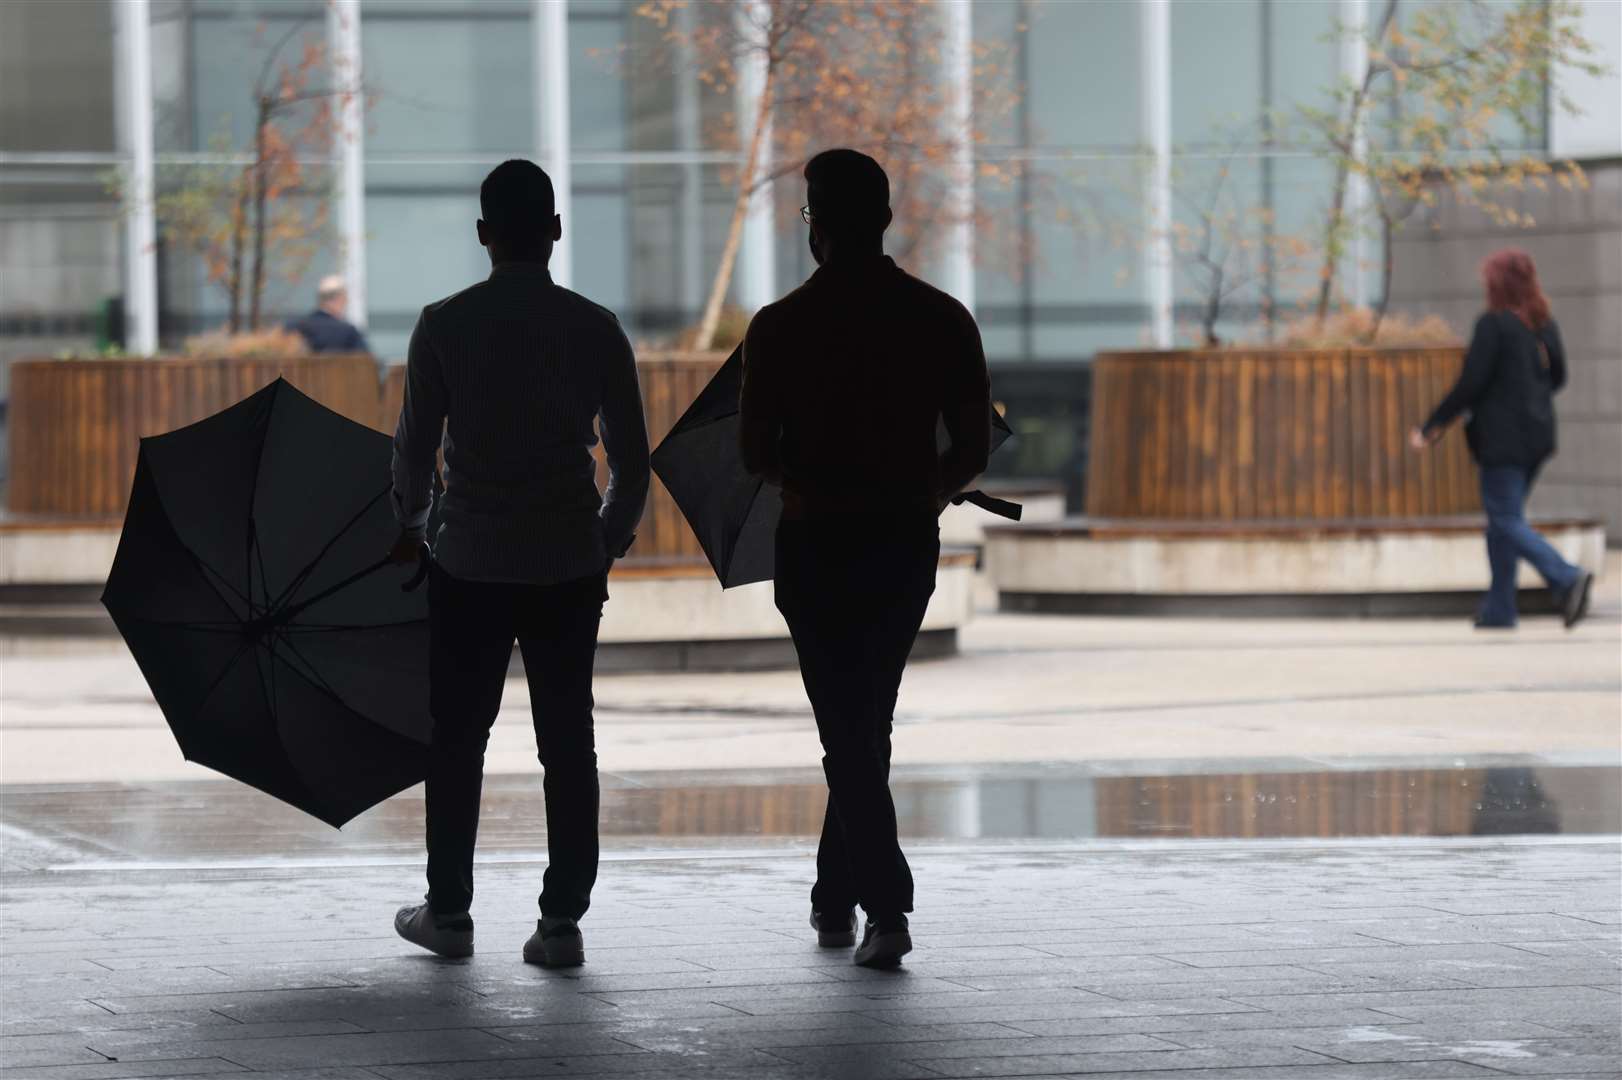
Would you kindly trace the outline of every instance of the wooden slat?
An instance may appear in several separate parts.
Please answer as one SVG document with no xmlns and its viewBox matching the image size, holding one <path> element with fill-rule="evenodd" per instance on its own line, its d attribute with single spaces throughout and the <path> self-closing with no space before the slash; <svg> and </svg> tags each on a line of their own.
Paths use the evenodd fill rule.
<svg viewBox="0 0 1622 1080">
<path fill-rule="evenodd" d="M 1219 520 L 1386 518 L 1468 513 L 1478 509 L 1474 471 L 1460 433 L 1452 433 L 1427 456 L 1410 455 L 1405 435 L 1451 384 L 1461 359 L 1458 349 L 1301 351 L 1264 349 L 1244 352 L 1104 353 L 1094 359 L 1087 511 L 1093 517 Z"/>
</svg>

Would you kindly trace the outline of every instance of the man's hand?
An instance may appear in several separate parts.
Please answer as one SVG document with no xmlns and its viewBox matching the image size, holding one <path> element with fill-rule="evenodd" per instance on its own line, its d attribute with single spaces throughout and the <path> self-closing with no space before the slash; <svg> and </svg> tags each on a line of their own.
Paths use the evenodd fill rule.
<svg viewBox="0 0 1622 1080">
<path fill-rule="evenodd" d="M 1429 433 L 1419 427 L 1411 428 L 1408 440 L 1410 447 L 1415 451 L 1423 451 L 1430 447 L 1440 436 L 1440 432 Z"/>
<path fill-rule="evenodd" d="M 397 565 L 413 565 L 417 563 L 420 557 L 420 551 L 423 541 L 407 532 L 401 531 L 394 542 L 388 553 L 387 557 L 390 562 Z"/>
</svg>

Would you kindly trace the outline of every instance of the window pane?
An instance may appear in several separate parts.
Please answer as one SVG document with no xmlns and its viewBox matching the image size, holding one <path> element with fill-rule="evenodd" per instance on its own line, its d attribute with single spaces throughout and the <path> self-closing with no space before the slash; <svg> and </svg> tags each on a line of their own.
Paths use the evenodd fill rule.
<svg viewBox="0 0 1622 1080">
<path fill-rule="evenodd" d="M 1138 110 L 1139 48 L 1137 4 L 1124 0 L 1096 0 L 1090 3 L 1029 4 L 1030 32 L 1028 39 L 1027 89 L 1034 139 L 1045 146 L 1130 148 L 1140 143 Z"/>
<path fill-rule="evenodd" d="M 115 43 L 111 4 L 104 0 L 46 3 L 14 2 L 0 3 L 0 149 L 15 151 L 111 151 L 114 147 L 113 51 Z"/>
<path fill-rule="evenodd" d="M 509 0 L 488 0 L 475 8 L 448 10 L 441 4 L 367 5 L 363 8 L 362 42 L 364 81 L 377 98 L 368 118 L 367 152 L 488 153 L 496 155 L 533 155 L 536 135 L 534 101 L 533 33 L 531 4 Z"/>
<path fill-rule="evenodd" d="M 1263 0 L 1201 0 L 1197 3 L 1173 3 L 1171 9 L 1172 139 L 1179 148 L 1230 143 L 1235 133 L 1250 132 L 1261 114 L 1263 72 L 1260 34 Z"/>
</svg>

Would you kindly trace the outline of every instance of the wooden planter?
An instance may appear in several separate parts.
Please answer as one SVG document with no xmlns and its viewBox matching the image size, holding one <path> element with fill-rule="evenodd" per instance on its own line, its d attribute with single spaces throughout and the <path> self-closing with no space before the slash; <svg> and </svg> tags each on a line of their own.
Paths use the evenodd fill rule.
<svg viewBox="0 0 1622 1080">
<path fill-rule="evenodd" d="M 1462 360 L 1458 348 L 1419 349 L 1241 350 L 1101 353 L 1094 361 L 1087 508 L 1089 517 L 1211 521 L 1376 519 L 1473 513 L 1479 510 L 1476 475 L 1461 434 L 1453 432 L 1424 455 L 1407 447 L 1408 429 L 1422 422 L 1457 377 Z"/>
<path fill-rule="evenodd" d="M 379 402 L 376 366 L 369 355 L 323 355 L 281 359 L 215 359 L 21 360 L 12 365 L 9 413 L 10 469 L 8 508 L 12 513 L 77 518 L 120 518 L 124 512 L 133 476 L 139 439 L 193 423 L 244 398 L 281 375 L 324 404 L 360 422 L 377 426 Z"/>
<path fill-rule="evenodd" d="M 19 362 L 13 365 L 10 414 L 11 476 L 8 505 L 11 513 L 71 518 L 116 519 L 124 514 L 140 438 L 187 425 L 233 404 L 282 374 L 306 393 L 346 416 L 392 435 L 405 387 L 403 365 L 388 369 L 380 385 L 372 357 L 324 355 L 283 360 L 159 359 Z M 638 363 L 651 444 L 657 445 L 719 367 L 724 353 L 647 354 Z M 706 565 L 703 552 L 670 495 L 655 476 L 630 563 L 652 573 L 662 567 L 689 569 Z M 606 468 L 598 447 L 599 483 L 606 483 Z"/>
<path fill-rule="evenodd" d="M 651 448 L 658 445 L 724 361 L 725 353 L 649 353 L 638 356 L 638 370 Z M 703 551 L 670 494 L 656 476 L 652 480 L 648 503 L 631 553 L 622 564 L 650 570 L 665 566 L 677 570 L 708 565 Z M 383 383 L 382 428 L 393 433 L 403 398 L 405 366 L 397 365 L 388 370 Z M 607 472 L 600 443 L 596 451 L 599 487 L 607 483 Z"/>
</svg>

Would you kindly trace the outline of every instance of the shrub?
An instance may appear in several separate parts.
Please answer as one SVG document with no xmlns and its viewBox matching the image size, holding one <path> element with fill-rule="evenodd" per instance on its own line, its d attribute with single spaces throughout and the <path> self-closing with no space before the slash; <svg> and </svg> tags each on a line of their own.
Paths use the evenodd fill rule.
<svg viewBox="0 0 1622 1080">
<path fill-rule="evenodd" d="M 232 334 L 223 328 L 186 338 L 182 352 L 189 357 L 240 359 L 253 358 L 283 358 L 307 355 L 309 351 L 306 341 L 298 333 L 279 327 Z"/>
<path fill-rule="evenodd" d="M 1457 345 L 1461 343 L 1460 335 L 1438 315 L 1411 316 L 1391 313 L 1380 320 L 1373 309 L 1365 307 L 1349 307 L 1329 313 L 1321 322 L 1312 314 L 1280 322 L 1273 343 L 1292 348 L 1337 348 L 1372 345 L 1378 347 L 1432 347 Z"/>
</svg>

